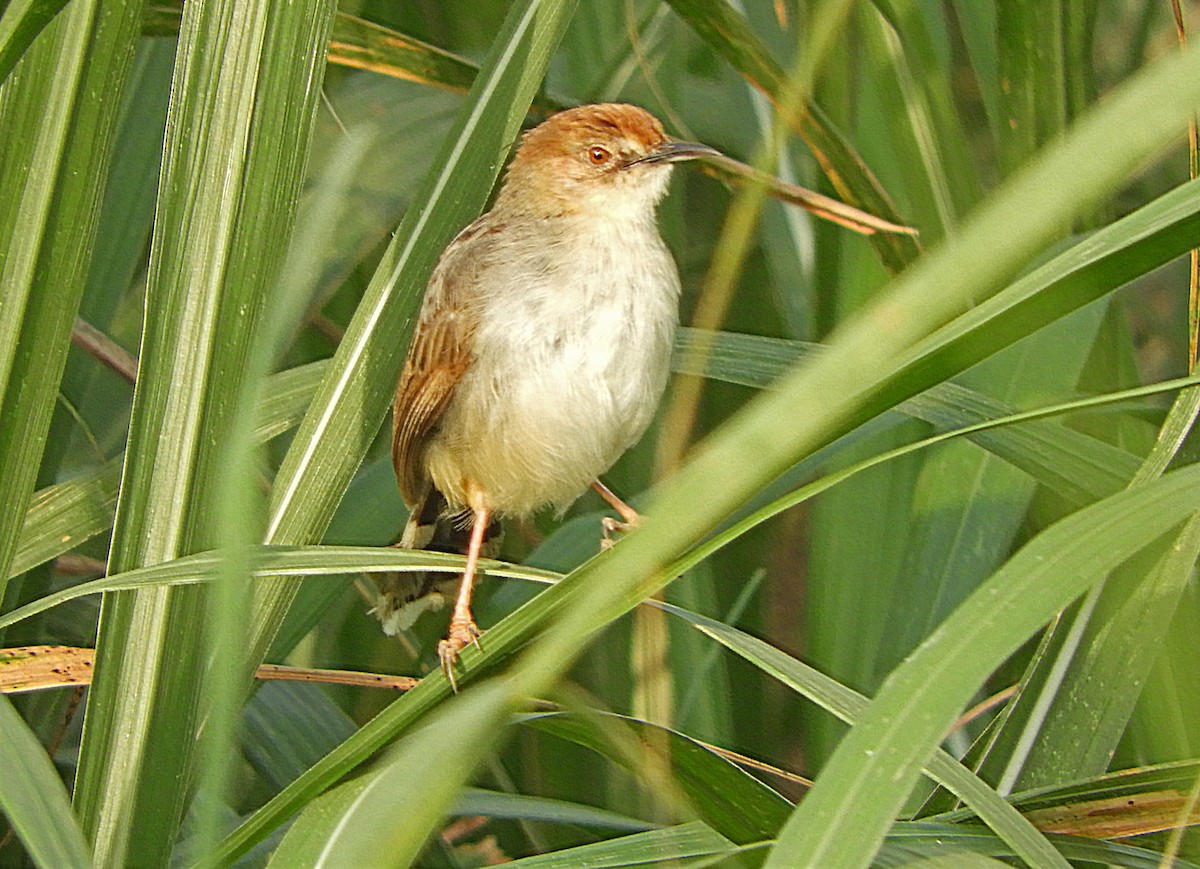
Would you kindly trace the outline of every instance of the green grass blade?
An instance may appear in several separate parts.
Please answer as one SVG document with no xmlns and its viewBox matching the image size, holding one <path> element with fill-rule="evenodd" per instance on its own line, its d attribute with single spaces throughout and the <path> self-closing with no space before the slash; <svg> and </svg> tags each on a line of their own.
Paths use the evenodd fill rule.
<svg viewBox="0 0 1200 869">
<path fill-rule="evenodd" d="M 114 527 L 109 569 L 117 571 L 165 560 L 217 544 L 221 462 L 260 314 L 266 305 L 265 290 L 282 260 L 295 212 L 316 105 L 332 3 L 286 6 L 216 2 L 187 7 L 180 37 L 147 290 L 147 310 L 121 498 Z M 109 597 L 103 604 L 96 667 L 80 754 L 76 801 L 101 865 L 161 865 L 169 858 L 187 796 L 206 655 L 206 595 L 199 589 L 161 590 Z"/>
<path fill-rule="evenodd" d="M 401 550 L 390 547 L 324 546 L 290 546 L 260 545 L 250 548 L 251 572 L 256 578 L 271 579 L 290 575 L 313 576 L 337 576 L 359 572 L 420 571 L 461 572 L 462 556 L 416 550 Z M 62 589 L 0 616 L 0 627 L 6 627 L 48 610 L 62 603 L 92 594 L 210 583 L 221 566 L 221 554 L 211 551 L 181 557 L 164 562 L 110 575 Z M 483 559 L 480 564 L 492 575 L 529 579 L 540 582 L 553 582 L 561 577 L 555 572 Z"/>
<path fill-rule="evenodd" d="M 947 371 L 956 372 L 987 357 L 1062 316 L 1085 305 L 1190 249 L 1200 225 L 1200 182 L 1187 182 L 1169 191 L 1152 204 L 1100 230 L 1052 261 L 1024 276 L 947 323 L 903 356 L 899 365 L 892 365 L 890 377 L 900 384 L 914 377 L 920 384 L 939 379 Z M 1013 203 L 1009 219 L 1020 222 L 1033 203 Z M 869 405 L 862 414 L 866 419 L 878 410 L 878 405 Z M 1047 178 L 1045 184 L 1057 183 Z"/>
<path fill-rule="evenodd" d="M 1119 744 L 1154 663 L 1162 653 L 1170 636 L 1161 626 L 1170 623 L 1189 584 L 1200 549 L 1200 519 L 1194 517 L 1175 539 L 1164 541 L 1150 564 L 1135 561 L 1121 567 L 1083 603 L 1079 611 L 1055 627 L 1055 642 L 1042 660 L 1036 661 L 1025 681 L 1039 690 L 1023 692 L 997 738 L 998 744 L 1008 749 L 1000 784 L 1024 789 L 1103 772 Z M 1166 417 L 1154 447 L 1131 484 L 1138 485 L 1161 474 L 1177 454 L 1196 417 L 1200 390 L 1182 392 Z"/>
<path fill-rule="evenodd" d="M 921 160 L 927 167 L 925 174 L 941 213 L 958 217 L 967 212 L 982 196 L 982 184 L 970 153 L 965 119 L 956 111 L 953 81 L 954 72 L 948 67 L 951 54 L 950 37 L 944 32 L 935 32 L 933 24 L 940 23 L 939 17 L 912 0 L 880 0 L 874 4 L 895 31 L 900 56 L 893 61 L 905 75 L 899 82 L 914 135 L 921 148 Z"/>
<path fill-rule="evenodd" d="M 669 769 L 671 778 L 670 789 L 679 795 L 678 810 L 691 812 L 724 837 L 738 844 L 748 844 L 772 837 L 788 815 L 791 804 L 769 787 L 685 734 L 632 718 L 593 712 L 589 714 L 558 714 L 525 716 L 521 720 L 525 727 L 545 732 L 593 750 L 628 768 L 648 786 L 653 787 L 655 771 L 647 771 L 645 745 L 652 746 L 661 769 L 659 776 Z"/>
<path fill-rule="evenodd" d="M 1152 668 L 1170 638 L 1161 626 L 1170 623 L 1188 585 L 1198 552 L 1200 528 L 1194 518 L 1173 541 L 1162 541 L 1159 552 L 1122 566 L 1078 606 L 1059 620 L 1025 673 L 1017 699 L 1005 711 L 999 728 L 992 734 L 978 768 L 1006 792 L 1102 773 L 1116 750 Z M 1177 397 L 1160 430 L 1155 446 L 1132 479 L 1131 486 L 1159 476 L 1176 456 L 1195 419 L 1200 392 L 1187 389 Z"/>
<path fill-rule="evenodd" d="M 1007 557 L 1023 527 L 1039 480 L 997 457 L 960 443 L 930 454 L 919 472 L 900 574 L 893 590 L 893 607 L 906 613 L 905 619 L 888 622 L 884 630 L 874 672 L 887 673 L 963 599 Z M 993 356 L 962 376 L 961 381 L 983 394 L 1001 396 L 1018 407 L 1028 407 L 1053 396 L 1071 394 L 1093 346 L 1102 311 L 1089 309 L 1059 321 Z M 1041 377 L 1030 378 L 1029 370 L 1042 370 Z"/>
<path fill-rule="evenodd" d="M 28 508 L 9 572 L 10 578 L 73 549 L 81 543 L 112 527 L 121 475 L 121 456 L 113 462 L 75 478 L 43 489 L 35 494 Z"/>
<path fill-rule="evenodd" d="M 1138 468 L 1137 456 L 1077 431 L 1054 424 L 1033 422 L 1018 428 L 999 431 L 985 429 L 966 433 L 973 442 L 1020 468 L 1079 506 L 1114 492 L 1126 485 Z M 677 337 L 677 370 L 727 382 L 760 388 L 768 387 L 794 363 L 819 351 L 819 345 L 731 333 L 719 333 L 711 337 L 711 353 L 703 369 L 690 365 L 686 350 L 694 339 L 693 331 L 684 327 Z M 972 426 L 988 420 L 997 420 L 1017 413 L 1011 406 L 955 382 L 939 384 L 897 406 L 898 412 L 931 423 L 939 433 Z"/>
<path fill-rule="evenodd" d="M 867 866 L 924 762 L 987 675 L 1059 611 L 1115 566 L 1135 554 L 1151 540 L 1183 521 L 1200 503 L 1195 487 L 1200 480 L 1200 468 L 1194 467 L 1165 476 L 1161 481 L 1114 495 L 1059 522 L 1033 540 L 971 596 L 888 679 L 860 721 L 842 741 L 807 798 L 787 824 L 767 865 L 818 865 Z"/>
<path fill-rule="evenodd" d="M 469 61 L 416 39 L 354 16 L 341 12 L 336 16 L 330 42 L 329 57 L 331 63 L 377 72 L 403 79 L 465 92 L 470 88 L 479 68 Z"/>
<path fill-rule="evenodd" d="M 903 368 L 892 370 L 897 383 L 916 376 L 924 385 L 948 371 L 959 370 L 1040 329 L 1052 321 L 1112 291 L 1132 279 L 1188 250 L 1200 228 L 1200 182 L 1186 182 L 1135 212 L 1084 239 L 937 331 L 908 357 Z M 764 386 L 782 371 L 788 361 L 800 357 L 800 347 L 773 339 L 740 337 L 725 340 L 739 342 L 724 348 L 717 344 L 709 375 L 748 385 Z M 1134 468 L 1125 457 L 1093 442 L 1094 446 L 1079 456 L 1084 462 L 1067 459 L 1074 467 L 1067 491 L 1076 499 L 1109 493 L 1128 482 Z M 980 398 L 942 384 L 912 407 L 916 415 L 935 422 L 963 401 L 977 406 Z M 1061 463 L 1063 452 L 1056 449 L 1044 464 L 1047 473 L 1061 474 L 1068 466 Z M 855 418 L 864 422 L 883 409 L 876 403 Z M 686 331 L 680 334 L 684 345 L 693 338 Z M 926 398 L 933 399 L 937 407 L 928 407 Z"/>
<path fill-rule="evenodd" d="M 1003 790 L 1036 788 L 1105 771 L 1124 733 L 1146 679 L 1168 636 L 1161 626 L 1169 624 L 1200 556 L 1200 521 L 1192 519 L 1179 534 L 1161 542 L 1141 558 L 1124 565 L 1108 578 L 1102 591 L 1076 615 L 1055 628 L 1065 639 L 1034 664 L 1035 671 L 1028 679 L 1018 706 L 1007 718 L 988 759 L 999 751 L 1002 764 L 994 760 L 988 767 L 1002 769 L 997 780 Z"/>
<path fill-rule="evenodd" d="M 1002 427 L 1035 421 L 1040 418 L 1146 394 L 1159 390 L 1161 386 L 1140 388 L 1116 395 L 1087 399 L 997 418 L 986 417 L 962 428 L 952 429 L 878 453 L 819 477 L 771 501 L 718 531 L 670 565 L 669 572 L 680 575 L 765 521 L 820 494 L 869 469 L 917 451 L 960 437 L 976 437 Z M 1190 386 L 1194 377 L 1172 382 L 1168 390 Z M 1083 505 L 1104 496 L 1119 487 L 1082 500 Z M 1019 454 L 1012 462 L 1019 466 L 1024 466 Z M 1029 470 L 1036 476 L 1038 469 L 1035 463 Z"/>
<path fill-rule="evenodd" d="M 1174 826 L 1180 819 L 1180 808 L 1200 771 L 1200 761 L 1190 760 L 1116 771 L 1084 780 L 1015 793 L 1006 799 L 1029 817 L 1075 819 L 1079 826 L 1092 825 L 1093 829 L 1106 827 L 1114 833 L 1121 822 L 1123 809 L 1128 809 L 1134 823 L 1142 823 L 1157 814 L 1161 830 Z M 968 808 L 961 808 L 925 818 L 930 821 L 955 823 L 972 818 L 973 812 Z"/>
<path fill-rule="evenodd" d="M 476 751 L 456 751 L 448 746 L 460 743 L 485 750 L 496 743 L 505 730 L 501 725 L 506 706 L 499 698 L 510 690 L 503 682 L 496 682 L 456 698 L 455 702 L 434 714 L 371 773 L 337 788 L 313 802 L 287 835 L 296 844 L 276 856 L 277 865 L 308 865 L 319 867 L 390 865 L 412 866 L 433 830 L 476 762 Z M 405 819 L 401 825 L 394 822 L 397 817 Z M 418 781 L 423 783 L 419 789 L 411 786 Z"/>
<path fill-rule="evenodd" d="M 785 90 L 786 75 L 744 19 L 724 0 L 671 0 L 671 7 L 711 48 L 777 105 Z M 845 136 L 836 130 L 829 118 L 815 105 L 809 104 L 798 116 L 796 128 L 815 155 L 823 170 L 845 202 L 891 222 L 906 225 L 870 169 Z M 917 244 L 911 236 L 888 233 L 877 233 L 869 239 L 889 269 L 899 271 L 918 254 Z"/>
<path fill-rule="evenodd" d="M 999 82 L 999 62 L 996 36 L 998 11 L 995 3 L 980 3 L 975 0 L 952 0 L 958 33 L 970 61 L 965 65 L 978 89 L 987 121 L 986 127 L 994 140 L 1004 123 L 1003 113 L 1000 106 L 1001 88 Z"/>
<path fill-rule="evenodd" d="M 24 521 L 9 575 L 14 576 L 72 549 L 93 536 L 104 532 L 112 526 L 124 455 L 120 454 L 106 465 L 35 493 Z M 295 426 L 303 415 L 322 376 L 326 362 L 318 361 L 273 375 L 267 380 L 255 436 L 260 442 L 279 435 Z"/>
<path fill-rule="evenodd" d="M 6 137 L 0 156 L 0 284 L 4 289 L 0 309 L 0 418 L 0 490 L 5 491 L 6 509 L 0 512 L 0 577 L 7 577 L 20 526 L 34 486 L 64 366 L 71 329 L 84 287 L 103 185 L 111 157 L 119 103 L 106 96 L 122 89 L 131 65 L 141 4 L 75 3 L 42 33 L 0 90 L 0 126 Z M 6 581 L 0 578 L 0 601 Z"/>
<path fill-rule="evenodd" d="M 733 844 L 701 822 L 697 821 L 643 833 L 639 833 L 556 852 L 511 861 L 511 865 L 525 869 L 566 869 L 583 866 L 605 869 L 611 867 L 644 866 L 657 864 L 676 865 L 672 862 L 689 858 L 737 854 Z"/>
<path fill-rule="evenodd" d="M 667 611 L 731 650 L 793 690 L 812 700 L 845 722 L 852 724 L 859 720 L 869 705 L 869 699 L 764 642 L 727 625 L 666 604 Z M 946 752 L 937 749 L 925 765 L 925 773 L 958 795 L 1002 839 L 1019 855 L 1034 865 L 1065 865 L 1057 853 L 1025 819 L 991 788 Z"/>
<path fill-rule="evenodd" d="M 335 16 L 328 46 L 328 60 L 332 64 L 374 72 L 400 79 L 466 93 L 480 68 L 468 60 L 408 35 L 340 10 Z M 180 30 L 181 6 L 152 3 L 145 18 L 144 30 L 148 35 L 175 36 Z"/>
<path fill-rule="evenodd" d="M 454 807 L 452 814 L 461 817 L 481 816 L 517 818 L 624 831 L 639 832 L 654 828 L 654 824 L 619 813 L 565 800 L 486 790 L 477 788 L 467 788 Z"/>
<path fill-rule="evenodd" d="M 318 685 L 281 682 L 262 683 L 246 705 L 244 727 L 241 738 L 242 753 L 262 779 L 275 789 L 280 789 L 288 784 L 354 731 L 356 724 Z"/>
<path fill-rule="evenodd" d="M 1000 82 L 999 100 L 1006 122 L 998 128 L 1001 162 L 1006 171 L 1012 171 L 1065 126 L 1066 73 L 1064 52 L 1063 7 L 1061 0 L 1024 0 L 1007 5 L 996 17 Z"/>
<path fill-rule="evenodd" d="M 1016 857 L 1005 844 L 985 831 L 966 825 L 961 826 L 922 822 L 904 822 L 894 825 L 884 846 L 898 846 L 911 860 L 916 855 L 927 855 L 929 866 L 941 869 L 958 869 L 960 855 L 982 854 L 998 858 Z M 1123 869 L 1162 869 L 1162 855 L 1154 850 L 1108 841 L 1094 841 L 1076 837 L 1057 835 L 1052 838 L 1063 858 L 1071 861 L 1070 865 L 1090 866 L 1094 864 L 1119 866 Z M 938 860 L 946 845 L 960 850 L 948 854 L 945 861 Z M 1182 861 L 1174 865 L 1174 869 L 1195 869 L 1195 865 Z M 891 865 L 880 858 L 875 865 Z M 924 867 L 926 863 L 918 862 L 910 865 Z M 1013 864 L 1001 862 L 1006 866 Z"/>
<path fill-rule="evenodd" d="M 34 40 L 66 4 L 66 0 L 14 0 L 5 5 L 0 15 L 0 84 L 6 79 L 18 61 Z"/>
<path fill-rule="evenodd" d="M 35 865 L 46 867 L 91 867 L 90 852 L 79 824 L 72 811 L 67 793 L 57 772 L 41 744 L 7 697 L 0 696 L 0 730 L 5 735 L 0 741 L 0 767 L 6 771 L 0 779 L 0 808 Z"/>
</svg>

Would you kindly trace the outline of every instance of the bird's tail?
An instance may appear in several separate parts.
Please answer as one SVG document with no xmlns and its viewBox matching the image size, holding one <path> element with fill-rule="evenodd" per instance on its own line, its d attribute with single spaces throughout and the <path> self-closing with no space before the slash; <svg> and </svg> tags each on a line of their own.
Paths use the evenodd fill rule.
<svg viewBox="0 0 1200 869">
<path fill-rule="evenodd" d="M 439 609 L 453 598 L 461 577 L 454 574 L 439 572 L 409 572 L 379 574 L 379 595 L 372 611 L 379 620 L 386 634 L 393 635 L 410 627 L 423 612 Z M 399 540 L 393 545 L 397 548 L 463 554 L 467 551 L 471 528 L 471 512 L 453 512 L 444 495 L 431 486 L 423 498 L 414 506 Z M 499 520 L 493 520 L 485 533 L 483 557 L 494 557 L 499 551 L 502 540 L 502 527 Z"/>
</svg>

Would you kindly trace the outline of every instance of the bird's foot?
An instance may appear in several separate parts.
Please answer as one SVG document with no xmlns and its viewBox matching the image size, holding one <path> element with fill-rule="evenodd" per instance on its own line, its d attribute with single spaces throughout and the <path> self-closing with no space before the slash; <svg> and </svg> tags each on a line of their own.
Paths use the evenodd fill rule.
<svg viewBox="0 0 1200 869">
<path fill-rule="evenodd" d="M 637 528 L 641 523 L 640 517 L 634 512 L 631 521 L 623 521 L 610 517 L 602 517 L 601 522 L 603 534 L 601 542 L 601 550 L 606 551 L 612 548 L 616 542 L 614 534 L 618 533 L 625 534 Z"/>
<path fill-rule="evenodd" d="M 438 643 L 438 654 L 442 671 L 450 683 L 453 691 L 457 693 L 457 685 L 454 671 L 460 651 L 470 645 L 480 648 L 479 639 L 481 632 L 471 617 L 463 618 L 452 618 L 449 628 L 448 636 Z"/>
</svg>

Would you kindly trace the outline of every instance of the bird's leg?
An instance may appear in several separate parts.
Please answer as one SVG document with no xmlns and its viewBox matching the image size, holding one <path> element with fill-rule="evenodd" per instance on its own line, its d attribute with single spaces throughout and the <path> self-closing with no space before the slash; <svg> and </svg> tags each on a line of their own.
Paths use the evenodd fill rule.
<svg viewBox="0 0 1200 869">
<path fill-rule="evenodd" d="M 454 669 L 460 651 L 469 644 L 479 645 L 480 632 L 474 621 L 470 606 L 472 597 L 474 581 L 480 554 L 490 521 L 489 511 L 485 508 L 475 508 L 473 512 L 472 525 L 465 565 L 449 626 L 448 636 L 438 644 L 438 653 L 442 670 L 451 684 L 452 689 L 457 692 Z"/>
<path fill-rule="evenodd" d="M 610 549 L 615 543 L 612 534 L 617 531 L 625 533 L 639 526 L 641 521 L 640 516 L 635 510 L 604 485 L 601 481 L 597 480 L 592 483 L 592 487 L 621 517 L 620 521 L 607 517 L 602 518 L 601 523 L 603 531 L 603 538 L 601 542 L 601 549 Z"/>
</svg>

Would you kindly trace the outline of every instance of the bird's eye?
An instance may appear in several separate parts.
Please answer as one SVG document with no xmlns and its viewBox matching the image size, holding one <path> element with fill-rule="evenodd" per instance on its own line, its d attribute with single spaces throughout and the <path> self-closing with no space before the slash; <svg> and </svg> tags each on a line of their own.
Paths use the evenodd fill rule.
<svg viewBox="0 0 1200 869">
<path fill-rule="evenodd" d="M 612 157 L 611 152 L 604 148 L 599 146 L 593 146 L 588 149 L 587 155 L 590 162 L 594 165 L 602 165 L 608 162 Z"/>
</svg>

